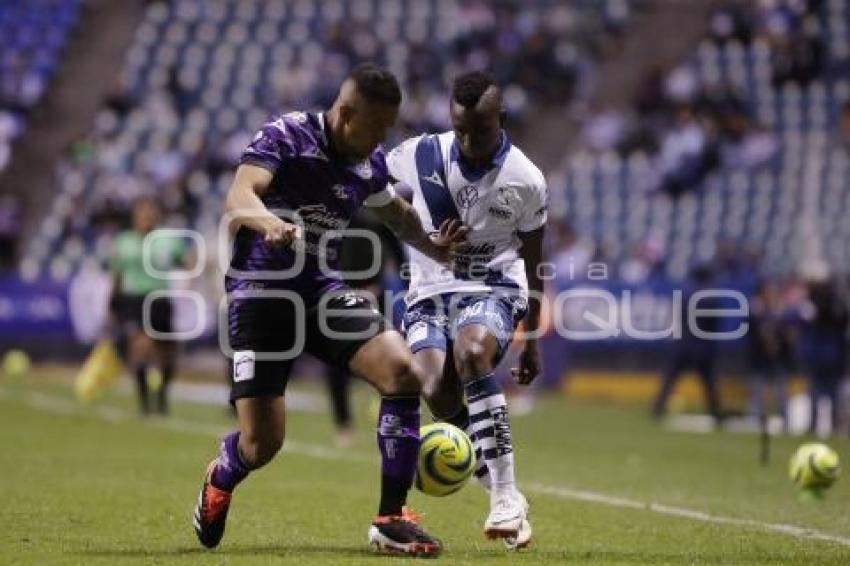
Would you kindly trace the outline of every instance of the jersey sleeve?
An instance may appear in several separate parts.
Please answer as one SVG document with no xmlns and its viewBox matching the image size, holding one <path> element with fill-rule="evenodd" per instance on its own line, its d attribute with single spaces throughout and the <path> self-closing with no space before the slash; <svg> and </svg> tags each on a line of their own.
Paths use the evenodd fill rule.
<svg viewBox="0 0 850 566">
<path fill-rule="evenodd" d="M 530 232 L 538 229 L 546 223 L 548 216 L 548 190 L 546 182 L 542 175 L 530 186 L 527 196 L 524 200 L 523 213 L 518 224 L 518 230 L 521 232 Z"/>
<path fill-rule="evenodd" d="M 389 183 L 390 179 L 387 166 L 386 156 L 383 148 L 379 147 L 372 155 L 371 160 L 372 177 L 371 180 L 371 193 L 364 199 L 363 204 L 368 207 L 382 207 L 389 203 L 395 196 Z"/>
<path fill-rule="evenodd" d="M 249 164 L 261 167 L 275 173 L 284 161 L 298 154 L 295 146 L 294 133 L 290 131 L 291 126 L 286 123 L 282 116 L 281 117 L 276 120 L 265 124 L 256 134 L 241 156 L 240 164 Z"/>
<path fill-rule="evenodd" d="M 402 142 L 387 154 L 386 160 L 389 174 L 392 180 L 401 181 L 409 185 L 413 182 L 410 177 L 415 174 L 415 153 L 416 145 L 420 138 L 410 138 Z"/>
</svg>

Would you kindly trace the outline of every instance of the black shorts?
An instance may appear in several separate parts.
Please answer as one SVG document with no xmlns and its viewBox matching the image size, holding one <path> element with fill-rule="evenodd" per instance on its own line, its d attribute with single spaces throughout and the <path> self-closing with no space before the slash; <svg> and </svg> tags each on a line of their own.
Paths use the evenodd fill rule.
<svg viewBox="0 0 850 566">
<path fill-rule="evenodd" d="M 126 333 L 133 332 L 145 332 L 144 321 L 144 295 L 119 295 L 116 299 L 114 310 L 117 317 L 120 322 L 122 331 Z M 158 297 L 150 302 L 150 311 L 149 315 L 150 327 L 157 332 L 168 333 L 172 332 L 172 307 L 171 300 L 167 297 Z"/>
<path fill-rule="evenodd" d="M 324 306 L 298 309 L 289 298 L 272 298 L 267 295 L 260 298 L 242 295 L 231 295 L 228 299 L 228 344 L 233 361 L 230 367 L 231 391 L 231 403 L 239 398 L 283 395 L 294 360 L 304 351 L 335 367 L 347 371 L 349 362 L 359 348 L 373 337 L 391 327 L 369 300 L 355 291 L 345 289 L 334 293 Z M 335 336 L 330 333 L 346 334 Z"/>
</svg>

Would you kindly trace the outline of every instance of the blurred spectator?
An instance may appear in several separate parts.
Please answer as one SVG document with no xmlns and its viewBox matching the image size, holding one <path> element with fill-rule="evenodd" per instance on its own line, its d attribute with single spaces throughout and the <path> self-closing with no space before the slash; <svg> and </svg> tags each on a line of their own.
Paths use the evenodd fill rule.
<svg viewBox="0 0 850 566">
<path fill-rule="evenodd" d="M 667 106 L 667 101 L 665 97 L 665 70 L 660 67 L 655 67 L 648 72 L 642 79 L 637 88 L 637 92 L 633 100 L 633 104 L 639 115 L 645 118 L 665 110 Z"/>
<path fill-rule="evenodd" d="M 832 135 L 832 145 L 843 150 L 846 154 L 850 155 L 850 100 L 847 100 L 842 104 L 839 119 L 839 123 Z"/>
<path fill-rule="evenodd" d="M 21 52 L 16 52 L 6 59 L 6 68 L 0 75 L 0 105 L 23 115 L 27 114 L 41 96 L 45 87 L 44 77 L 33 67 L 28 67 L 28 62 Z"/>
<path fill-rule="evenodd" d="M 682 298 L 681 320 L 680 320 L 682 337 L 673 341 L 667 366 L 662 375 L 660 387 L 652 408 L 653 417 L 659 418 L 666 413 L 669 398 L 682 373 L 690 369 L 696 371 L 702 383 L 707 407 L 710 415 L 718 422 L 722 418 L 716 380 L 716 365 L 717 351 L 716 342 L 698 335 L 696 331 L 705 332 L 719 332 L 719 318 L 711 316 L 694 317 L 694 327 L 692 327 L 687 307 L 694 293 L 709 288 L 713 280 L 713 273 L 706 267 L 698 267 L 694 271 Z M 708 296 L 698 302 L 699 308 L 715 310 L 721 307 L 719 298 Z"/>
<path fill-rule="evenodd" d="M 13 194 L 5 193 L 0 198 L 0 270 L 4 271 L 12 268 L 15 257 L 16 249 L 16 245 L 20 231 L 21 217 L 21 213 L 18 200 Z"/>
<path fill-rule="evenodd" d="M 777 25 L 777 27 L 790 26 L 796 33 L 785 32 L 772 35 L 771 40 L 773 52 L 772 64 L 773 68 L 773 84 L 778 87 L 788 82 L 792 82 L 805 86 L 818 76 L 822 70 L 824 61 L 824 49 L 819 33 L 819 27 L 815 16 L 810 16 L 799 22 Z"/>
<path fill-rule="evenodd" d="M 809 299 L 800 310 L 801 331 L 800 342 L 800 358 L 810 383 L 811 410 L 809 426 L 810 435 L 816 433 L 820 412 L 819 403 L 822 398 L 828 398 L 831 404 L 830 421 L 832 434 L 836 434 L 839 429 L 841 412 L 839 391 L 845 368 L 848 321 L 847 309 L 840 299 L 831 282 L 812 283 L 809 289 Z"/>
<path fill-rule="evenodd" d="M 761 258 L 759 252 L 751 247 L 742 248 L 736 241 L 722 240 L 717 245 L 717 250 L 712 264 L 714 269 L 716 282 L 720 287 L 737 289 L 747 296 L 751 296 L 755 294 L 761 282 L 760 277 L 761 269 L 760 264 Z"/>
<path fill-rule="evenodd" d="M 764 282 L 750 304 L 749 331 L 747 335 L 748 359 L 751 378 L 751 397 L 750 410 L 753 415 L 763 417 L 767 415 L 765 393 L 767 388 L 772 388 L 774 393 L 774 405 L 782 420 L 783 430 L 787 432 L 788 422 L 788 376 L 793 367 L 793 345 L 789 329 L 789 320 L 786 309 L 782 302 L 779 288 L 774 282 Z"/>
<path fill-rule="evenodd" d="M 604 107 L 591 111 L 582 129 L 582 136 L 585 146 L 597 151 L 602 152 L 611 150 L 620 144 L 625 134 L 626 119 L 622 111 L 610 107 Z"/>
<path fill-rule="evenodd" d="M 732 168 L 754 169 L 768 163 L 777 155 L 779 148 L 779 142 L 773 134 L 763 128 L 751 128 L 747 117 L 743 114 L 736 114 L 728 120 L 721 148 L 722 161 L 725 166 Z"/>
<path fill-rule="evenodd" d="M 166 85 L 166 89 L 172 100 L 173 107 L 180 116 L 185 116 L 195 103 L 196 95 L 195 91 L 187 78 L 186 74 L 180 72 L 179 67 L 173 66 L 168 74 L 168 79 Z"/>
<path fill-rule="evenodd" d="M 693 110 L 687 106 L 681 106 L 676 114 L 676 126 L 668 132 L 662 141 L 658 163 L 658 171 L 660 175 L 659 189 L 674 197 L 679 196 L 685 192 L 696 188 L 710 171 L 717 166 L 719 160 L 714 131 L 707 127 L 706 121 L 694 115 Z"/>
<path fill-rule="evenodd" d="M 136 101 L 131 91 L 126 84 L 124 80 L 118 79 L 113 84 L 106 96 L 104 100 L 104 107 L 115 114 L 116 117 L 123 118 L 135 107 Z"/>
<path fill-rule="evenodd" d="M 677 67 L 667 76 L 664 87 L 664 93 L 666 100 L 675 105 L 681 105 L 688 104 L 695 99 L 699 88 L 699 83 L 696 75 L 693 69 L 686 65 L 682 65 Z"/>
<path fill-rule="evenodd" d="M 732 40 L 736 40 L 742 43 L 749 43 L 752 38 L 752 23 L 748 17 L 744 6 L 740 5 L 730 5 L 717 8 L 712 12 L 710 19 L 710 36 L 716 42 L 721 43 Z"/>
<path fill-rule="evenodd" d="M 7 166 L 11 156 L 11 147 L 13 140 L 23 131 L 23 125 L 20 119 L 14 113 L 0 109 L 0 173 Z"/>
</svg>

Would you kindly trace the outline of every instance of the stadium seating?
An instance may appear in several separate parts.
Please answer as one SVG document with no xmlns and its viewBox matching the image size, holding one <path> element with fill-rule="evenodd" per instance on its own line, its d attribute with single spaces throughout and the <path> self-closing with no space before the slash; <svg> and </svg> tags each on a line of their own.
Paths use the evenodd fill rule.
<svg viewBox="0 0 850 566">
<path fill-rule="evenodd" d="M 10 157 L 10 148 L 12 141 L 24 132 L 29 111 L 38 103 L 56 66 L 58 56 L 79 15 L 80 4 L 78 0 L 8 0 L 0 3 L 0 172 L 4 169 Z"/>
<path fill-rule="evenodd" d="M 447 0 L 363 0 L 315 2 L 303 0 L 258 1 L 253 0 L 151 2 L 128 51 L 122 79 L 136 105 L 123 117 L 104 110 L 94 127 L 95 160 L 82 166 L 64 163 L 59 170 L 59 193 L 22 260 L 21 275 L 31 280 L 45 276 L 65 281 L 91 257 L 102 262 L 107 257 L 113 231 L 88 220 L 102 213 L 104 208 L 124 209 L 131 198 L 140 192 L 163 189 L 156 176 L 169 176 L 168 163 L 188 176 L 180 199 L 198 203 L 190 212 L 175 206 L 169 224 L 195 228 L 213 241 L 229 176 L 186 165 L 203 150 L 246 141 L 245 135 L 282 108 L 321 107 L 327 104 L 350 65 L 363 59 L 385 63 L 406 84 L 408 97 L 401 120 L 411 132 L 447 127 L 445 83 L 460 67 L 493 64 L 501 79 L 512 85 L 508 102 L 515 110 L 535 92 L 523 90 L 523 45 L 530 35 L 542 34 L 546 52 L 557 55 L 539 70 L 554 85 L 561 74 L 568 81 L 579 58 L 591 56 L 584 41 L 604 30 L 616 31 L 628 13 L 629 0 L 581 1 L 569 6 L 545 0 L 517 3 L 508 16 L 513 23 L 509 33 L 496 25 L 496 15 L 488 3 Z M 499 61 L 481 61 L 476 46 L 498 40 L 502 46 Z"/>
<path fill-rule="evenodd" d="M 612 263 L 624 260 L 635 245 L 650 238 L 660 240 L 666 252 L 668 274 L 681 278 L 692 265 L 712 259 L 720 242 L 761 251 L 765 274 L 796 273 L 814 260 L 831 265 L 849 265 L 847 216 L 850 212 L 847 184 L 850 179 L 850 162 L 846 153 L 829 145 L 830 133 L 837 123 L 841 104 L 850 98 L 850 82 L 845 74 L 833 70 L 845 68 L 850 54 L 850 8 L 843 0 L 831 0 L 800 25 L 814 26 L 811 33 L 824 32 L 827 57 L 826 71 L 804 88 L 792 81 L 776 85 L 772 80 L 771 63 L 774 54 L 767 42 L 757 38 L 748 46 L 733 39 L 721 44 L 705 39 L 687 63 L 703 85 L 730 84 L 741 94 L 759 122 L 773 132 L 780 144 L 778 159 L 765 166 L 751 170 L 722 169 L 711 175 L 700 189 L 675 200 L 651 190 L 654 172 L 640 153 L 623 158 L 615 154 L 575 153 L 563 170 L 553 176 L 553 210 L 569 220 L 578 233 L 592 235 Z"/>
</svg>

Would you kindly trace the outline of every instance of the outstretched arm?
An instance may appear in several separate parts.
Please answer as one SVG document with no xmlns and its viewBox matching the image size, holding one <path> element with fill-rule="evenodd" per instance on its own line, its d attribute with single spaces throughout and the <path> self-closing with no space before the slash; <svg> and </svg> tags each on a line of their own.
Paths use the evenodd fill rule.
<svg viewBox="0 0 850 566">
<path fill-rule="evenodd" d="M 443 264 L 450 262 L 458 246 L 465 241 L 468 228 L 458 220 L 446 220 L 440 227 L 439 233 L 432 236 L 425 231 L 420 218 L 413 206 L 398 196 L 394 196 L 386 205 L 371 208 L 378 218 L 392 230 L 398 238 L 428 256 Z"/>
</svg>

